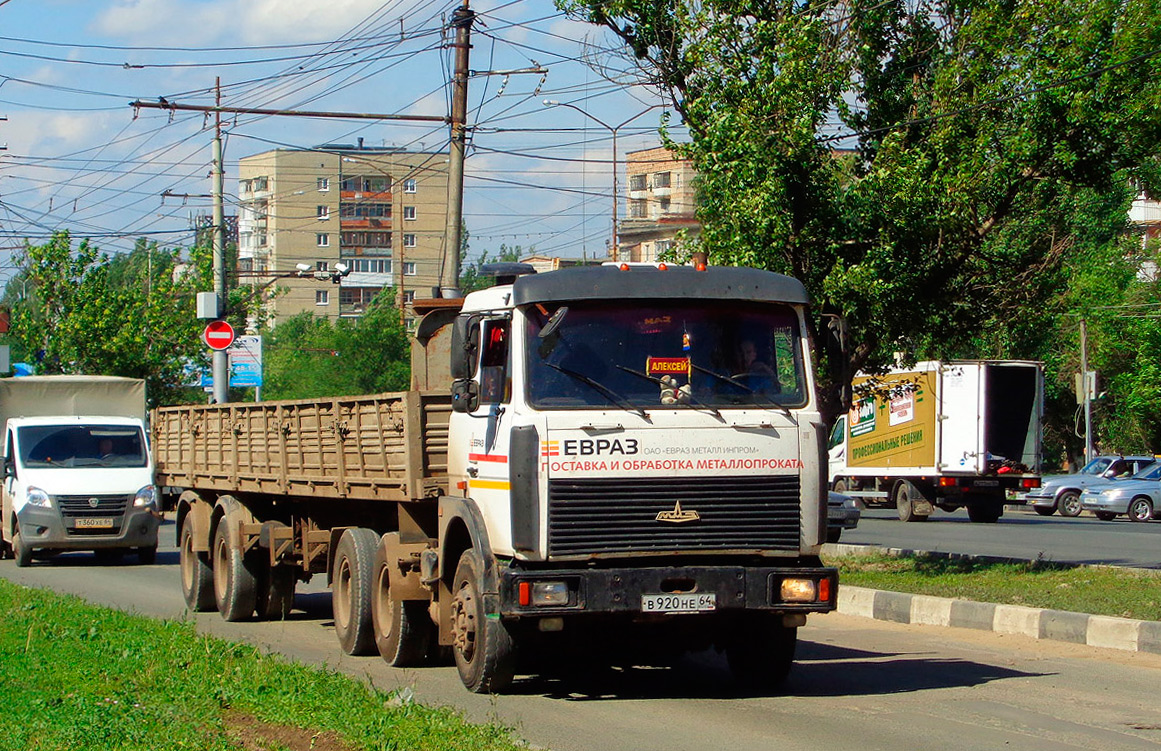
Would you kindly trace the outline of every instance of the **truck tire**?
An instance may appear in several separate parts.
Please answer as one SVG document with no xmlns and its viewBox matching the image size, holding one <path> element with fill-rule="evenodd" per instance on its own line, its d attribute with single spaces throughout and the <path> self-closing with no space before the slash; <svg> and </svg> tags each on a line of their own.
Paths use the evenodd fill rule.
<svg viewBox="0 0 1161 751">
<path fill-rule="evenodd" d="M 373 565 L 379 537 L 373 530 L 362 528 L 352 528 L 344 531 L 336 549 L 332 579 L 332 606 L 336 633 L 341 647 L 346 654 L 353 655 L 374 654 L 376 647 L 371 615 L 371 594 L 373 586 Z"/>
<path fill-rule="evenodd" d="M 1057 510 L 1061 516 L 1071 518 L 1079 516 L 1082 511 L 1079 494 L 1076 490 L 1065 490 L 1059 497 L 1056 504 Z"/>
<path fill-rule="evenodd" d="M 847 481 L 842 478 L 837 478 L 834 482 L 832 487 L 833 491 L 840 494 L 846 494 L 848 487 Z"/>
<path fill-rule="evenodd" d="M 736 682 L 747 690 L 762 690 L 776 687 L 786 679 L 793 664 L 797 640 L 797 628 L 782 626 L 777 617 L 762 613 L 747 613 L 726 647 L 727 661 Z"/>
<path fill-rule="evenodd" d="M 205 612 L 215 609 L 216 604 L 212 572 L 207 555 L 193 551 L 194 533 L 193 524 L 186 520 L 182 527 L 179 543 L 179 566 L 182 591 L 187 607 L 193 612 Z"/>
<path fill-rule="evenodd" d="M 11 543 L 12 553 L 14 559 L 17 567 L 27 567 L 31 565 L 32 559 L 32 549 L 24 543 L 21 533 L 18 530 L 14 535 Z"/>
<path fill-rule="evenodd" d="M 969 520 L 974 523 L 996 523 L 1003 516 L 1003 506 L 998 504 L 982 504 L 974 503 L 967 506 Z"/>
<path fill-rule="evenodd" d="M 257 595 L 257 583 L 255 574 L 246 564 L 242 549 L 231 541 L 228 528 L 236 518 L 234 514 L 228 513 L 219 520 L 216 527 L 212 547 L 212 574 L 216 607 L 224 620 L 233 622 L 249 618 L 255 613 Z"/>
<path fill-rule="evenodd" d="M 257 578 L 256 601 L 255 611 L 259 620 L 285 620 L 293 608 L 296 585 L 296 571 L 290 566 L 280 564 L 272 566 L 265 564 Z"/>
<path fill-rule="evenodd" d="M 454 658 L 462 683 L 473 693 L 500 693 L 509 686 L 514 676 L 516 656 L 516 644 L 507 628 L 499 618 L 488 618 L 482 594 L 483 561 L 475 550 L 469 549 L 462 554 L 458 563 L 451 589 L 453 594 L 451 609 L 453 649 Z"/>
<path fill-rule="evenodd" d="M 374 563 L 374 583 L 372 593 L 371 609 L 375 640 L 380 656 L 390 665 L 397 667 L 415 667 L 426 663 L 433 627 L 428 611 L 428 601 L 411 600 L 407 601 L 391 599 L 389 572 L 394 562 L 388 560 L 387 546 L 379 544 L 376 551 Z"/>
<path fill-rule="evenodd" d="M 1135 522 L 1145 522 L 1150 521 L 1153 517 L 1154 509 L 1150 500 L 1143 497 L 1133 498 L 1128 508 L 1128 515 L 1129 519 Z"/>
<path fill-rule="evenodd" d="M 894 500 L 900 521 L 907 522 L 922 522 L 928 520 L 928 515 L 916 513 L 915 502 L 921 498 L 919 491 L 912 483 L 904 480 L 896 485 L 894 491 Z"/>
</svg>

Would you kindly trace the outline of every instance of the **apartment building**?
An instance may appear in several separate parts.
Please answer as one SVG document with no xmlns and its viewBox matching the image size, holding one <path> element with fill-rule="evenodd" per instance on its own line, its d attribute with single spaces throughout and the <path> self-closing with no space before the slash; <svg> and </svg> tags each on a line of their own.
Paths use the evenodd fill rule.
<svg viewBox="0 0 1161 751">
<path fill-rule="evenodd" d="M 361 139 L 358 145 L 328 145 L 308 150 L 274 149 L 239 160 L 239 281 L 271 289 L 266 311 L 273 321 L 307 311 L 326 316 L 358 316 L 383 288 L 392 287 L 409 323 L 415 320 L 413 300 L 431 297 L 431 288 L 439 286 L 446 226 L 448 167 L 447 154 L 411 152 L 393 148 L 364 146 Z M 326 279 L 341 263 L 350 271 L 335 284 Z"/>
<path fill-rule="evenodd" d="M 615 260 L 638 262 L 654 262 L 675 243 L 678 233 L 685 229 L 687 236 L 695 236 L 701 231 L 695 215 L 696 205 L 696 173 L 691 163 L 678 158 L 664 146 L 630 152 L 626 156 L 626 172 L 628 183 L 628 202 L 626 216 L 618 225 L 618 248 Z"/>
</svg>

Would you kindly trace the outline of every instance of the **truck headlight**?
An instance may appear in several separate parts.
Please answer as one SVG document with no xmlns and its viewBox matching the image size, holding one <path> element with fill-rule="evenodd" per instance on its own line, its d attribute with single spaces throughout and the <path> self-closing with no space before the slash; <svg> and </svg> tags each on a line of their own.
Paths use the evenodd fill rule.
<svg viewBox="0 0 1161 751">
<path fill-rule="evenodd" d="M 51 508 L 52 504 L 50 496 L 44 491 L 34 486 L 29 486 L 26 493 L 26 500 L 28 504 L 45 508 Z"/>
<path fill-rule="evenodd" d="M 788 578 L 781 581 L 780 593 L 782 602 L 811 602 L 815 601 L 817 594 L 816 582 L 811 579 L 794 579 Z"/>
<path fill-rule="evenodd" d="M 134 507 L 157 507 L 156 500 L 157 494 L 156 489 L 153 485 L 148 485 L 137 491 L 134 501 Z"/>
</svg>

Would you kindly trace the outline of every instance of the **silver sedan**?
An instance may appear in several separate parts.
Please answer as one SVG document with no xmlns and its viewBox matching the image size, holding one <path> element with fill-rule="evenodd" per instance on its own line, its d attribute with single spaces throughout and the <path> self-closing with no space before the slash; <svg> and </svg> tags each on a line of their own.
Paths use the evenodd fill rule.
<svg viewBox="0 0 1161 751">
<path fill-rule="evenodd" d="M 1081 508 L 1093 512 L 1099 519 L 1109 521 L 1120 515 L 1127 515 L 1132 521 L 1143 522 L 1156 518 L 1161 510 L 1161 464 L 1157 464 L 1135 475 L 1132 479 L 1118 482 L 1105 486 L 1086 489 L 1081 495 Z"/>
</svg>

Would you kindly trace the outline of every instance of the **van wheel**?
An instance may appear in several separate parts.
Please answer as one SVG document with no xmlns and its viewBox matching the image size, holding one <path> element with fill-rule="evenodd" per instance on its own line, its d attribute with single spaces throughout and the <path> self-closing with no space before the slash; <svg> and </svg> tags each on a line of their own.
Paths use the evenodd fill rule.
<svg viewBox="0 0 1161 751">
<path fill-rule="evenodd" d="M 465 687 L 475 693 L 500 693 L 509 686 L 514 676 L 517 644 L 500 618 L 488 618 L 482 595 L 482 575 L 484 568 L 479 556 L 474 550 L 469 549 L 461 555 L 452 584 L 453 599 L 451 609 L 453 652 L 458 672 Z"/>
<path fill-rule="evenodd" d="M 914 485 L 907 481 L 902 481 L 895 486 L 894 499 L 899 519 L 904 522 L 920 522 L 928 520 L 928 515 L 916 513 L 915 508 L 915 501 L 920 499 L 919 491 Z"/>
<path fill-rule="evenodd" d="M 371 604 L 371 610 L 375 641 L 380 655 L 388 664 L 397 667 L 414 667 L 425 664 L 432 634 L 432 623 L 427 611 L 428 601 L 412 601 L 392 600 L 389 575 L 393 561 L 388 560 L 387 546 L 382 541 L 377 548 L 374 563 L 374 581 Z"/>
<path fill-rule="evenodd" d="M 179 543 L 179 568 L 183 597 L 188 608 L 195 612 L 205 612 L 215 609 L 215 594 L 211 568 L 208 557 L 205 553 L 198 553 L 193 550 L 194 533 L 192 523 L 188 519 L 182 527 Z"/>
<path fill-rule="evenodd" d="M 23 540 L 21 533 L 18 530 L 14 535 L 11 545 L 12 549 L 12 555 L 15 560 L 17 567 L 27 567 L 31 565 L 32 559 L 32 548 L 26 545 Z"/>
<path fill-rule="evenodd" d="M 379 538 L 373 530 L 362 528 L 352 528 L 344 531 L 337 546 L 332 577 L 332 605 L 335 628 L 341 647 L 346 654 L 353 655 L 373 654 L 376 646 L 371 614 L 371 594 L 373 582 L 373 565 Z"/>
<path fill-rule="evenodd" d="M 255 574 L 247 567 L 242 550 L 230 541 L 229 527 L 235 520 L 234 514 L 227 514 L 221 518 L 216 526 L 212 548 L 213 561 L 212 574 L 216 607 L 226 621 L 239 621 L 250 617 L 255 613 L 257 584 Z"/>
</svg>

